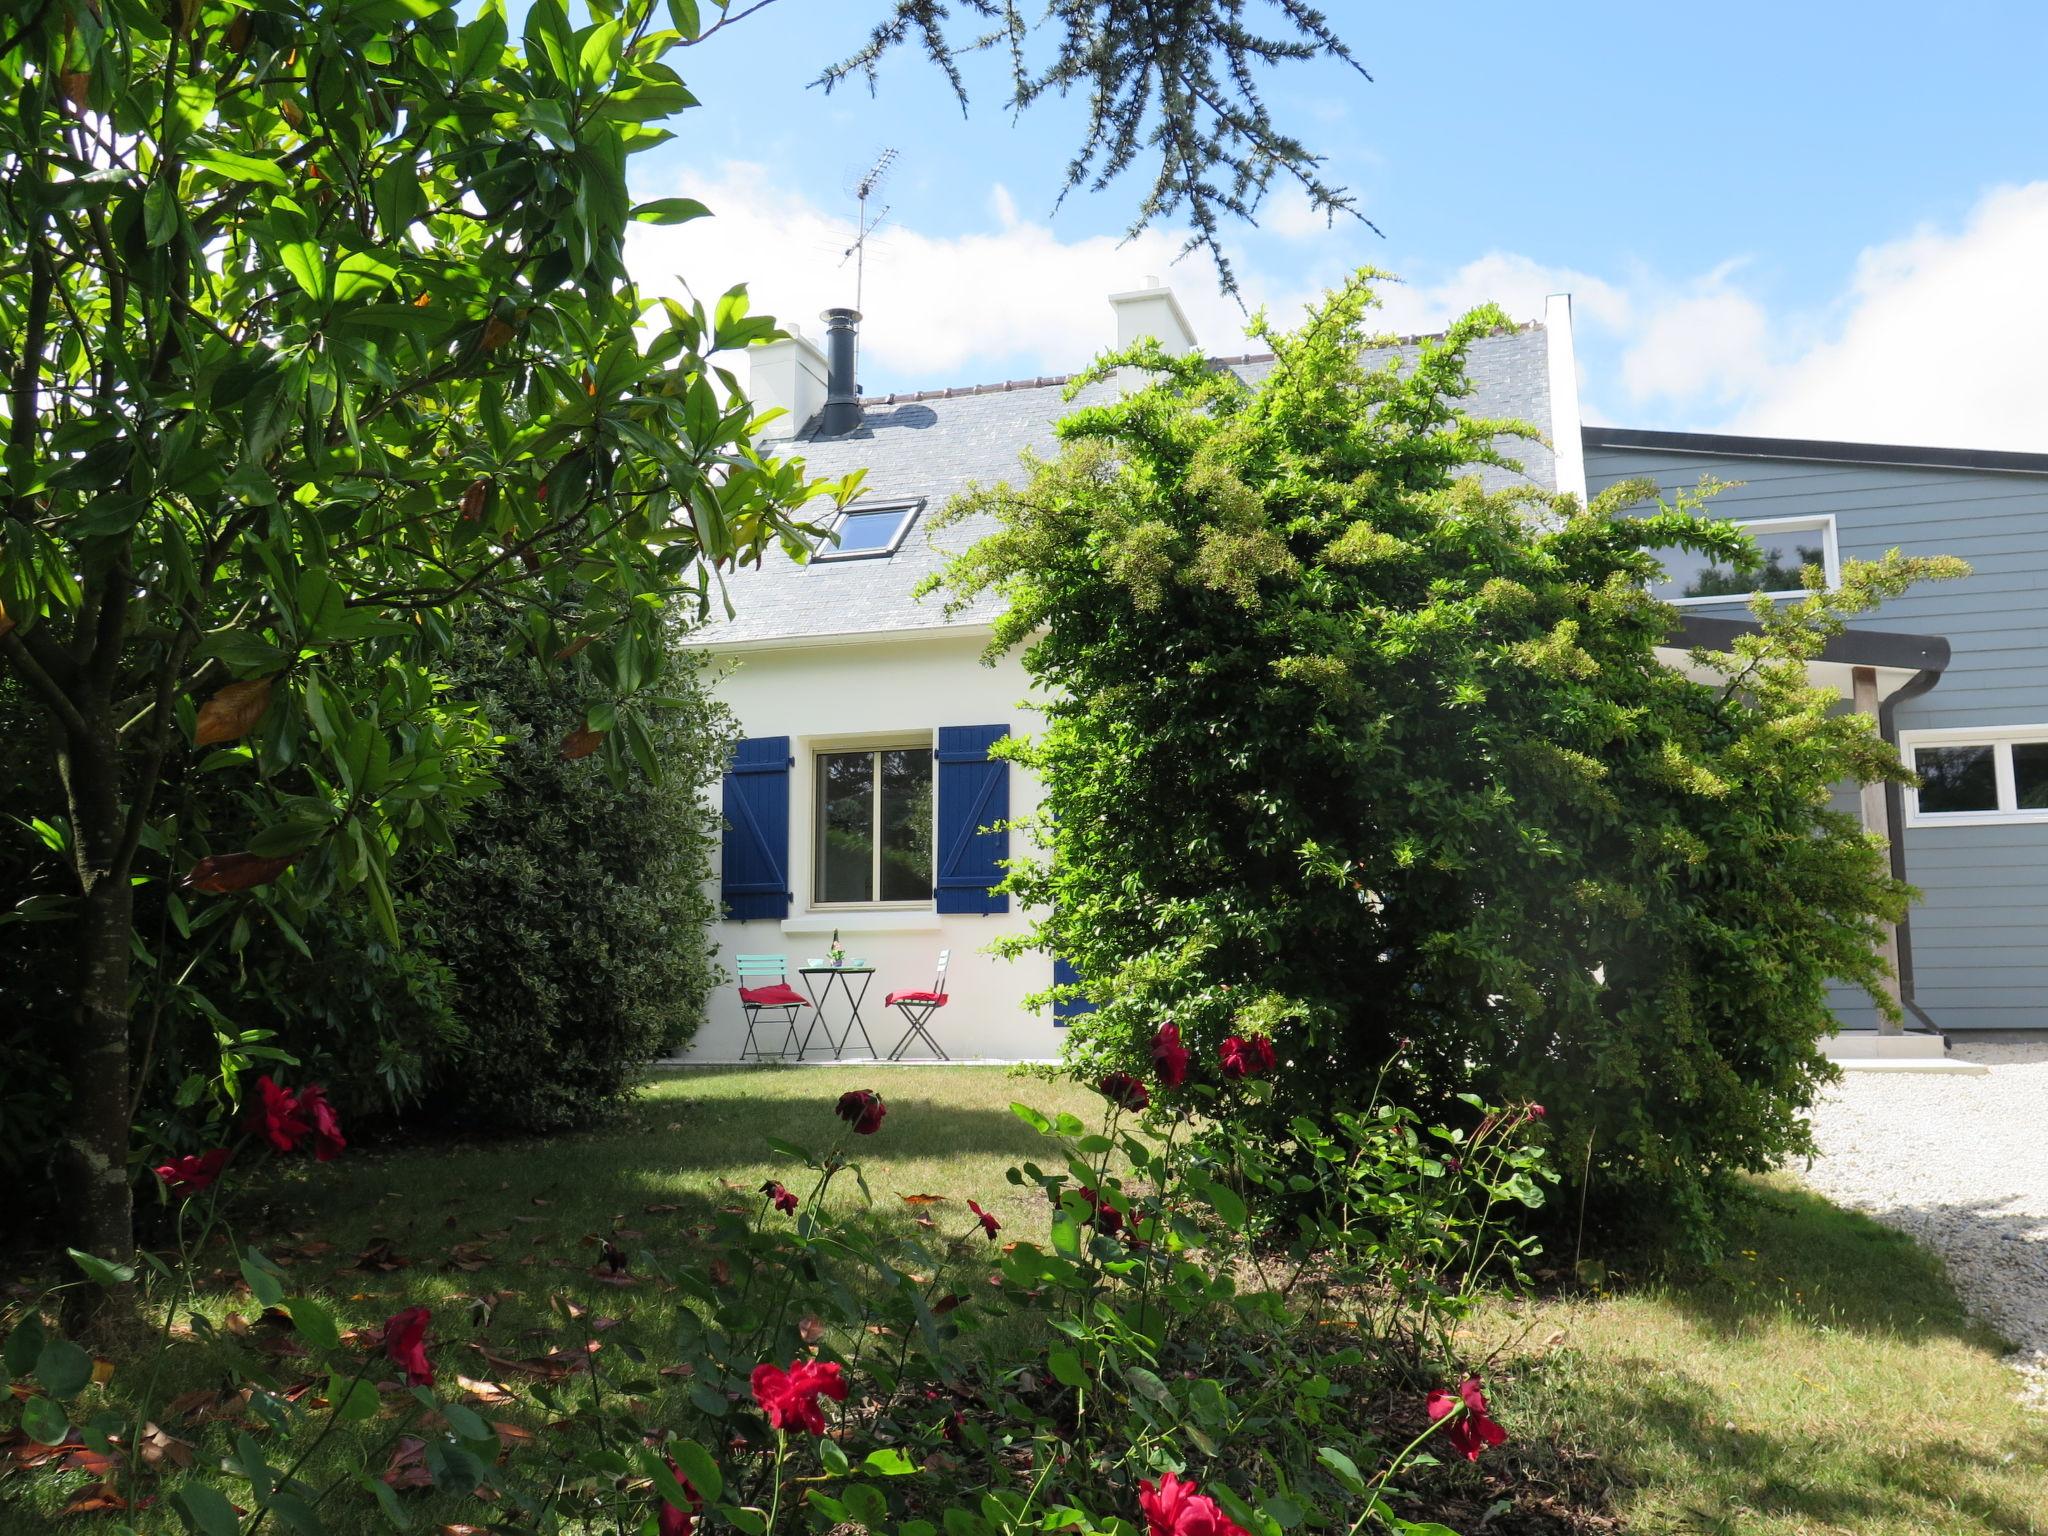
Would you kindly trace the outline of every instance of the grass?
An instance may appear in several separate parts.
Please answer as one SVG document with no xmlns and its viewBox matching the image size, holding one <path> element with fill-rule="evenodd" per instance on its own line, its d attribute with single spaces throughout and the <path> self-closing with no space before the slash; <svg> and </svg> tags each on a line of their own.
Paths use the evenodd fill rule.
<svg viewBox="0 0 2048 1536">
<path fill-rule="evenodd" d="M 2048 1531 L 2048 1419 L 2023 1412 L 2014 1400 L 2017 1381 L 1999 1362 L 2000 1340 L 1967 1318 L 1934 1257 L 1908 1239 L 1779 1178 L 1760 1184 L 1726 1261 L 1687 1280 L 1594 1299 L 1554 1300 L 1488 1318 L 1497 1340 L 1525 1338 L 1527 1354 L 1503 1375 L 1502 1412 L 1517 1425 L 1529 1482 L 1562 1484 L 1625 1517 L 1630 1532 L 1758 1536 L 1924 1536 L 2007 1536 Z"/>
<path fill-rule="evenodd" d="M 1475 1332 L 1475 1351 L 1505 1347 L 1487 1374 L 1513 1443 L 1476 1469 L 1460 1464 L 1437 1475 L 1468 1536 L 1623 1529 L 1636 1533 L 2012 1536 L 2048 1530 L 2048 1422 L 2022 1416 L 1993 1338 L 1967 1321 L 1935 1262 L 1906 1240 L 1782 1182 L 1764 1185 L 1729 1261 L 1684 1282 L 1488 1311 Z M 658 1362 L 673 1301 L 649 1287 L 610 1288 L 591 1273 L 599 1236 L 616 1232 L 628 1250 L 682 1251 L 697 1216 L 792 1171 L 764 1147 L 765 1135 L 822 1147 L 841 1133 L 830 1106 L 846 1087 L 878 1086 L 891 1106 L 882 1134 L 856 1145 L 882 1222 L 936 1218 L 941 1236 L 969 1227 L 963 1200 L 974 1197 L 1021 1236 L 1041 1230 L 1044 1206 L 1006 1183 L 1004 1171 L 1043 1145 L 1007 1109 L 1013 1099 L 1093 1117 L 1100 1101 L 1073 1086 L 979 1068 L 819 1069 L 665 1073 L 600 1131 L 527 1143 L 432 1142 L 351 1153 L 331 1166 L 294 1161 L 244 1192 L 233 1212 L 238 1238 L 290 1259 L 291 1288 L 323 1296 L 348 1326 L 374 1325 L 405 1304 L 434 1306 L 440 1374 L 520 1382 L 483 1358 L 536 1358 L 577 1341 L 549 1299 L 572 1298 L 621 1321 Z M 0 1533 L 42 1531 L 88 1476 L 48 1469 L 0 1478 Z M 260 1353 L 264 1331 L 178 1350 L 159 1399 L 217 1379 L 223 1352 Z M 485 1515 L 454 1497 L 408 1495 L 418 1530 Z M 257 1310 L 224 1273 L 201 1309 L 215 1322 Z M 380 1459 L 377 1431 L 333 1442 L 329 1471 Z M 116 1404 L 137 1387 L 141 1361 L 121 1360 L 105 1392 Z M 538 1427 L 543 1414 L 526 1402 L 490 1406 L 488 1416 Z M 166 1426 L 217 1453 L 219 1427 Z M 911 1206 L 900 1195 L 945 1194 L 946 1204 Z M 861 1199 L 850 1180 L 834 1186 L 834 1199 Z M 270 1362 L 289 1381 L 294 1361 Z"/>
</svg>

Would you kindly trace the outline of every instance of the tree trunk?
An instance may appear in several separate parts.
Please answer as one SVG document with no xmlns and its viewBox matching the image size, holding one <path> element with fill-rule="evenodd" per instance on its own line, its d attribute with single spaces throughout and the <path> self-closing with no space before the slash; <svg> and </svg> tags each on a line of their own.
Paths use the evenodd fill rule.
<svg viewBox="0 0 2048 1536">
<path fill-rule="evenodd" d="M 82 889 L 83 913 L 79 928 L 77 1016 L 63 1040 L 63 1058 L 73 1097 L 59 1157 L 59 1181 L 68 1238 L 73 1246 L 115 1263 L 128 1263 L 133 1253 L 132 1201 L 128 1157 L 130 1130 L 129 1002 L 133 913 L 132 855 L 123 848 L 125 819 L 119 792 L 118 750 L 112 729 L 101 720 L 86 740 L 70 739 L 62 762 L 73 819 L 76 865 Z"/>
</svg>

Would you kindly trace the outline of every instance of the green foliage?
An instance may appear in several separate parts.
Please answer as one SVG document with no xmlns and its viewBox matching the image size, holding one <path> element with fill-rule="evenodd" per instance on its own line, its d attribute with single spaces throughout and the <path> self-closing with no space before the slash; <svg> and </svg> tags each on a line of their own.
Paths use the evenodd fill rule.
<svg viewBox="0 0 2048 1536">
<path fill-rule="evenodd" d="M 61 788 L 14 810 L 55 830 L 68 872 L 75 1025 L 61 1035 L 73 1097 L 65 1202 L 102 1254 L 125 1246 L 130 1049 L 148 1055 L 132 1010 L 131 950 L 153 965 L 161 940 L 137 920 L 133 882 L 186 884 L 156 901 L 179 936 L 201 933 L 231 950 L 253 920 L 286 926 L 339 898 L 363 902 L 388 945 L 400 941 L 394 861 L 442 846 L 489 777 L 484 724 L 437 681 L 463 609 L 482 604 L 517 613 L 537 654 L 561 654 L 590 703 L 582 745 L 612 770 L 645 758 L 664 683 L 673 600 L 714 601 L 716 568 L 804 536 L 794 511 L 820 491 L 795 460 L 766 461 L 750 446 L 750 409 L 715 354 L 775 334 L 738 288 L 709 304 L 645 303 L 627 278 L 622 240 L 636 217 L 667 223 L 702 211 L 671 200 L 636 211 L 627 193 L 627 160 L 675 136 L 657 123 L 694 104 L 666 58 L 681 40 L 651 0 L 592 5 L 581 26 L 554 0 L 527 6 L 516 47 L 502 8 L 424 0 L 297 0 L 252 7 L 215 0 L 59 0 L 15 13 L 0 34 L 0 83 L 14 108 L 0 122 L 0 233 L 19 258 L 0 270 L 5 455 L 0 464 L 0 662 L 32 703 Z M 184 998 L 188 1015 L 234 1021 L 228 998 Z"/>
<path fill-rule="evenodd" d="M 582 692 L 561 666 L 534 662 L 503 623 L 470 627 L 456 661 L 455 688 L 477 704 L 502 738 L 497 790 L 472 808 L 452 853 L 432 863 L 420 890 L 430 949 L 450 973 L 449 1008 L 466 1044 L 434 1077 L 435 1099 L 473 1121 L 498 1129 L 551 1129 L 586 1122 L 624 1093 L 646 1061 L 688 1044 L 719 974 L 708 937 L 717 912 L 706 883 L 721 824 L 708 788 L 724 769 L 737 730 L 703 682 L 699 653 L 679 653 L 664 666 L 664 695 L 643 705 L 640 718 L 651 774 L 636 761 L 610 775 L 596 759 L 565 760 L 558 746 L 590 713 Z"/>
<path fill-rule="evenodd" d="M 1831 1070 L 1819 1053 L 1830 977 L 1878 989 L 1880 925 L 1905 907 L 1878 843 L 1828 804 L 1832 786 L 1902 778 L 1895 753 L 1804 669 L 1845 617 L 1960 563 L 1900 557 L 1844 564 L 1840 590 L 1757 610 L 1762 633 L 1679 670 L 1658 659 L 1674 616 L 1646 593 L 1663 547 L 1754 566 L 1754 545 L 1689 498 L 1633 516 L 1650 488 L 1622 486 L 1588 507 L 1529 489 L 1487 491 L 1472 473 L 1529 430 L 1463 415 L 1465 349 L 1508 320 L 1489 307 L 1409 351 L 1366 355 L 1370 274 L 1361 274 L 1292 334 L 1255 326 L 1277 359 L 1259 387 L 1149 346 L 1100 363 L 1148 369 L 1149 385 L 1063 421 L 1059 456 L 1033 465 L 1023 487 L 979 490 L 950 511 L 993 513 L 1001 527 L 951 566 L 956 597 L 997 590 L 1007 602 L 993 646 L 1016 647 L 1050 705 L 1044 734 L 1010 749 L 1046 786 L 1036 834 L 1050 856 L 1015 868 L 1008 888 L 1046 916 L 1026 943 L 1071 958 L 1104 1006 L 1074 1023 L 1072 1052 L 1089 1067 L 1137 1067 L 1159 1019 L 1171 1016 L 1199 1054 L 1234 1032 L 1272 1034 L 1285 1061 L 1269 1102 L 1233 1129 L 1287 1147 L 1300 1113 L 1323 1123 L 1366 1102 L 1377 1065 L 1400 1050 L 1387 1092 L 1430 1118 L 1462 1114 L 1456 1094 L 1550 1106 L 1567 1175 L 1588 1175 L 1594 1202 L 1711 1239 L 1716 1200 L 1736 1171 L 1765 1169 L 1806 1144 L 1801 1113 Z"/>
<path fill-rule="evenodd" d="M 1419 1316 L 1470 1299 L 1474 1265 L 1417 1237 L 1443 1221 L 1482 1252 L 1505 1240 L 1493 1215 L 1503 1185 L 1547 1173 L 1531 1116 L 1491 1112 L 1485 1148 L 1440 1127 L 1418 1138 L 1397 1114 L 1351 1140 L 1287 1252 L 1264 1240 L 1239 1191 L 1259 1172 L 1188 1137 L 1197 1123 L 1179 1110 L 1088 1122 L 1012 1105 L 1043 1149 L 1007 1176 L 1035 1193 L 1032 1218 L 1000 1232 L 936 1195 L 916 1197 L 935 1214 L 906 1230 L 878 1222 L 852 1130 L 821 1150 L 771 1138 L 783 1178 L 719 1201 L 679 1254 L 625 1246 L 641 1233 L 615 1230 L 584 1280 L 534 1278 L 574 1344 L 522 1364 L 492 1354 L 489 1299 L 440 1307 L 408 1350 L 408 1308 L 377 1329 L 343 1331 L 328 1304 L 297 1291 L 296 1268 L 226 1242 L 220 1185 L 179 1203 L 175 1255 L 145 1255 L 145 1285 L 158 1311 L 157 1359 L 120 1409 L 92 1389 L 93 1358 L 45 1325 L 39 1305 L 15 1305 L 0 1319 L 23 1432 L 48 1445 L 74 1434 L 107 1465 L 105 1493 L 168 1503 L 195 1531 L 239 1505 L 222 1529 L 352 1530 L 474 1514 L 470 1494 L 499 1522 L 546 1529 L 650 1530 L 665 1503 L 755 1536 L 859 1526 L 911 1536 L 1127 1531 L 1144 1521 L 1141 1484 L 1170 1472 L 1195 1481 L 1248 1536 L 1294 1529 L 1441 1536 L 1394 1480 L 1437 1437 L 1422 1392 L 1455 1381 L 1464 1363 Z M 246 1409 L 188 1425 L 176 1459 L 111 1455 L 155 1420 L 166 1355 L 203 1352 L 210 1366 L 201 1398 Z M 207 1268 L 231 1257 L 267 1327 L 262 1350 L 240 1351 L 197 1304 Z M 830 1381 L 813 1424 L 772 1419 L 776 1383 L 801 1369 Z M 314 1461 L 330 1435 L 356 1425 L 363 1455 Z M 124 1274 L 74 1250 L 91 1285 L 121 1284 Z M 1466 1164 L 1413 1154 L 1437 1142 L 1467 1151 Z M 660 1288 L 668 1307 L 625 1305 L 635 1287 Z M 262 1154 L 244 1142 L 228 1178 Z M 1435 1294 L 1408 1279 L 1427 1270 Z"/>
</svg>

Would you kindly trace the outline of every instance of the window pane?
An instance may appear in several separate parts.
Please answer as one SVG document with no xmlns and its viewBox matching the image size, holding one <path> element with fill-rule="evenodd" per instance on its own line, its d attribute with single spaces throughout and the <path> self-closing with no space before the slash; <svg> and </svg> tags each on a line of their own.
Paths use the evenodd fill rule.
<svg viewBox="0 0 2048 1536">
<path fill-rule="evenodd" d="M 889 547 L 902 523 L 910 514 L 910 508 L 897 507 L 867 512 L 850 511 L 842 516 L 837 526 L 839 540 L 836 548 L 827 547 L 826 553 L 844 554 L 885 550 Z"/>
<path fill-rule="evenodd" d="M 933 814 L 931 749 L 923 748 L 881 752 L 881 785 L 882 901 L 924 901 L 933 898 L 932 818 Z"/>
<path fill-rule="evenodd" d="M 872 901 L 874 810 L 873 754 L 865 752 L 819 754 L 820 809 L 817 888 L 821 902 L 859 902 Z"/>
<path fill-rule="evenodd" d="M 2015 743 L 2012 748 L 2017 807 L 2021 809 L 2048 809 L 2048 742 Z"/>
<path fill-rule="evenodd" d="M 1746 575 L 1695 552 L 1673 549 L 1656 551 L 1668 574 L 1665 580 L 1653 584 L 1652 594 L 1667 601 L 1680 598 L 1745 597 L 1756 592 L 1791 592 L 1803 589 L 1803 569 L 1810 565 L 1825 569 L 1825 540 L 1822 528 L 1751 532 L 1765 561 L 1762 568 Z"/>
<path fill-rule="evenodd" d="M 1919 792 L 1919 809 L 1927 813 L 1952 813 L 1998 810 L 1993 747 L 1986 744 L 1948 747 L 1920 747 L 1915 752 L 1915 768 L 1924 781 Z"/>
</svg>

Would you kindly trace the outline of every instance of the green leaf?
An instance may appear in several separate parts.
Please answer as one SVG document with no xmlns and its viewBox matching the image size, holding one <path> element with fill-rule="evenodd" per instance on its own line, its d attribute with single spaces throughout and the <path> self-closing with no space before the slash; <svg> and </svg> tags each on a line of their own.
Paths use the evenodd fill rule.
<svg viewBox="0 0 2048 1536">
<path fill-rule="evenodd" d="M 635 221 L 664 225 L 678 224 L 710 215 L 710 208 L 695 199 L 679 197 L 652 200 L 636 206 L 631 213 Z"/>
<path fill-rule="evenodd" d="M 216 148 L 192 153 L 188 158 L 191 164 L 212 171 L 232 181 L 255 181 L 289 190 L 292 184 L 275 162 L 223 149 Z"/>
<path fill-rule="evenodd" d="M 48 1396 L 31 1396 L 23 1402 L 21 1410 L 21 1424 L 24 1431 L 38 1443 L 51 1446 L 60 1445 L 69 1437 L 69 1420 L 62 1408 Z"/>
<path fill-rule="evenodd" d="M 4 1350 L 0 1355 L 9 1374 L 15 1376 L 27 1376 L 33 1369 L 46 1340 L 46 1334 L 41 1320 L 31 1312 L 24 1316 L 8 1336 Z"/>
<path fill-rule="evenodd" d="M 458 1438 L 472 1442 L 496 1441 L 495 1431 L 473 1410 L 463 1403 L 451 1401 L 440 1404 L 439 1411 Z"/>
<path fill-rule="evenodd" d="M 393 1487 L 367 1472 L 357 1472 L 354 1477 L 356 1484 L 372 1495 L 389 1524 L 401 1533 L 411 1530 L 411 1522 Z"/>
<path fill-rule="evenodd" d="M 308 1297 L 293 1297 L 286 1307 L 298 1336 L 312 1349 L 323 1352 L 338 1349 L 340 1345 L 339 1331 L 333 1315 L 325 1306 Z"/>
<path fill-rule="evenodd" d="M 1327 1467 L 1347 1491 L 1355 1494 L 1364 1492 L 1365 1481 L 1356 1464 L 1347 1454 L 1330 1447 L 1320 1447 L 1317 1452 L 1318 1460 Z"/>
<path fill-rule="evenodd" d="M 311 238 L 295 238 L 278 242 L 279 261 L 310 297 L 324 301 L 327 296 L 327 268 L 319 247 Z"/>
<path fill-rule="evenodd" d="M 864 1459 L 862 1464 L 864 1468 L 879 1475 L 891 1477 L 915 1474 L 919 1469 L 902 1450 L 891 1447 L 870 1452 Z"/>
<path fill-rule="evenodd" d="M 827 1474 L 834 1477 L 843 1477 L 849 1472 L 849 1461 L 843 1449 L 834 1441 L 828 1437 L 820 1440 L 818 1446 L 820 1464 Z"/>
<path fill-rule="evenodd" d="M 1047 1357 L 1048 1368 L 1055 1379 L 1065 1385 L 1077 1389 L 1084 1389 L 1090 1384 L 1088 1376 L 1078 1356 L 1070 1350 L 1052 1350 Z"/>
<path fill-rule="evenodd" d="M 672 24 L 685 42 L 693 41 L 701 34 L 701 19 L 697 0 L 668 0 L 668 9 Z"/>
<path fill-rule="evenodd" d="M 91 1355 L 75 1343 L 61 1338 L 50 1338 L 45 1341 L 36 1359 L 33 1376 L 56 1399 L 70 1398 L 81 1392 L 91 1380 L 93 1364 Z"/>
<path fill-rule="evenodd" d="M 763 1511 L 749 1507 L 729 1505 L 718 1505 L 718 1513 L 745 1536 L 762 1536 L 768 1527 Z"/>
<path fill-rule="evenodd" d="M 1290 1529 L 1302 1523 L 1305 1513 L 1299 1504 L 1284 1495 L 1277 1493 L 1264 1501 L 1263 1509 L 1271 1519 L 1283 1529 Z"/>
<path fill-rule="evenodd" d="M 176 236 L 182 221 L 182 216 L 176 184 L 171 178 L 160 176 L 148 184 L 144 193 L 144 229 L 146 245 L 153 248 L 164 246 Z"/>
<path fill-rule="evenodd" d="M 132 1266 L 116 1264 L 74 1248 L 67 1248 L 67 1252 L 89 1279 L 102 1286 L 110 1288 L 129 1283 L 135 1278 L 135 1271 Z"/>
<path fill-rule="evenodd" d="M 326 1395 L 337 1420 L 342 1423 L 364 1422 L 375 1417 L 381 1406 L 379 1396 L 374 1386 L 368 1381 L 354 1379 L 335 1373 L 330 1375 Z"/>
<path fill-rule="evenodd" d="M 225 1496 L 215 1488 L 202 1483 L 187 1481 L 179 1491 L 171 1495 L 169 1501 L 190 1530 L 203 1536 L 237 1536 L 240 1526 L 239 1517 Z"/>
<path fill-rule="evenodd" d="M 256 1301 L 265 1309 L 281 1306 L 286 1298 L 281 1277 L 275 1268 L 255 1249 L 248 1249 L 241 1258 L 238 1266 Z"/>
<path fill-rule="evenodd" d="M 1124 1375 L 1137 1394 L 1161 1405 L 1171 1405 L 1174 1400 L 1171 1391 L 1160 1377 L 1150 1370 L 1140 1366 L 1125 1367 Z"/>
<path fill-rule="evenodd" d="M 1396 1536 L 1459 1536 L 1458 1532 L 1438 1522 L 1412 1522 L 1396 1516 L 1385 1516 Z"/>
<path fill-rule="evenodd" d="M 716 1461 L 703 1446 L 694 1440 L 685 1439 L 671 1443 L 669 1453 L 698 1493 L 709 1502 L 721 1497 L 724 1487 L 722 1474 Z"/>
</svg>

